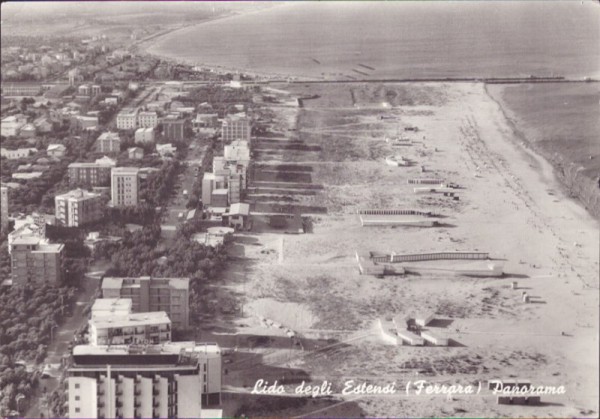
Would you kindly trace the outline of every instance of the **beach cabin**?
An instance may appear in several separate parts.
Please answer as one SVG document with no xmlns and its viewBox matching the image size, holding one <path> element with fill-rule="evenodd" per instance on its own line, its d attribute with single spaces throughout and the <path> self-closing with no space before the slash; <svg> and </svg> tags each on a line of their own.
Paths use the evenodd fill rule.
<svg viewBox="0 0 600 419">
<path fill-rule="evenodd" d="M 425 339 L 428 342 L 436 346 L 448 346 L 449 342 L 448 338 L 447 338 L 429 330 L 425 331 L 421 331 L 421 337 Z"/>
<path fill-rule="evenodd" d="M 398 332 L 398 336 L 403 340 L 401 341 L 406 342 L 411 346 L 423 346 L 424 344 L 424 339 L 420 336 L 413 333 L 405 329 L 399 329 Z"/>
<path fill-rule="evenodd" d="M 427 313 L 419 313 L 415 318 L 415 323 L 419 326 L 424 327 L 428 325 L 429 323 L 435 319 L 435 313 L 431 313 L 429 312 Z"/>
</svg>

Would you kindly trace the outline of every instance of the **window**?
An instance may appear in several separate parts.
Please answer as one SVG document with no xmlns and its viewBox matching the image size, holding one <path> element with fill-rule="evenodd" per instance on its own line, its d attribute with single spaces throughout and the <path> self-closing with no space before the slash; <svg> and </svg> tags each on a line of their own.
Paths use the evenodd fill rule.
<svg viewBox="0 0 600 419">
<path fill-rule="evenodd" d="M 75 408 L 75 413 L 80 413 L 80 408 L 78 407 Z"/>
<path fill-rule="evenodd" d="M 76 395 L 75 397 L 75 401 L 79 401 L 80 400 L 80 396 Z"/>
<path fill-rule="evenodd" d="M 79 383 L 75 383 L 74 387 L 75 389 L 79 389 L 80 388 L 80 384 Z"/>
</svg>

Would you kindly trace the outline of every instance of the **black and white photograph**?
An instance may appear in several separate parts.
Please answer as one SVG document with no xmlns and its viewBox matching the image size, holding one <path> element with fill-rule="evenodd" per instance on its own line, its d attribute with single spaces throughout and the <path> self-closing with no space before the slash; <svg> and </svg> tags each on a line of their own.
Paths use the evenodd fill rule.
<svg viewBox="0 0 600 419">
<path fill-rule="evenodd" d="M 143 419 L 364 418 L 599 418 L 600 364 L 600 0 L 132 1 L 10 1 L 1 2 L 0 275 L 0 418 Z"/>
</svg>

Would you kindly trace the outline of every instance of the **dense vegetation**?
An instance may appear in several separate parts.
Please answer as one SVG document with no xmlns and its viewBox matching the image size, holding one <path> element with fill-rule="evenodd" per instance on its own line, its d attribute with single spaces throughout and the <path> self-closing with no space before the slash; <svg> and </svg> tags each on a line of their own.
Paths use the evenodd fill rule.
<svg viewBox="0 0 600 419">
<path fill-rule="evenodd" d="M 38 374 L 27 372 L 24 364 L 42 363 L 46 356 L 47 346 L 50 342 L 51 335 L 67 313 L 75 295 L 75 287 L 52 287 L 45 285 L 38 285 L 34 287 L 8 288 L 0 288 L 0 415 L 6 417 L 10 411 L 17 408 L 17 397 L 22 394 L 27 398 L 32 395 L 38 384 Z"/>
</svg>

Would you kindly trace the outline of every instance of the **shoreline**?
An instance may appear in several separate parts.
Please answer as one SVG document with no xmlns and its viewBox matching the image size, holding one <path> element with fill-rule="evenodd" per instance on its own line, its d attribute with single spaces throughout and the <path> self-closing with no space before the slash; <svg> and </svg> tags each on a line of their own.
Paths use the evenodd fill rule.
<svg viewBox="0 0 600 419">
<path fill-rule="evenodd" d="M 582 196 L 582 190 L 585 186 L 586 179 L 593 187 L 594 179 L 586 176 L 582 176 L 583 179 L 568 179 L 567 174 L 569 170 L 575 168 L 575 172 L 579 171 L 575 163 L 566 161 L 562 164 L 552 159 L 542 147 L 527 138 L 527 134 L 520 128 L 516 116 L 512 110 L 508 109 L 508 105 L 504 103 L 501 98 L 497 98 L 489 90 L 487 84 L 483 84 L 485 93 L 498 107 L 503 116 L 506 120 L 516 140 L 516 145 L 521 146 L 538 157 L 546 161 L 551 167 L 561 189 L 565 194 L 568 197 L 584 208 L 588 214 L 598 221 L 600 218 L 600 190 L 596 190 L 594 195 Z"/>
</svg>

